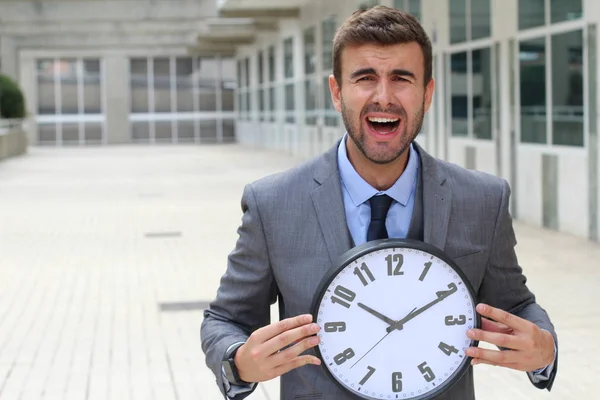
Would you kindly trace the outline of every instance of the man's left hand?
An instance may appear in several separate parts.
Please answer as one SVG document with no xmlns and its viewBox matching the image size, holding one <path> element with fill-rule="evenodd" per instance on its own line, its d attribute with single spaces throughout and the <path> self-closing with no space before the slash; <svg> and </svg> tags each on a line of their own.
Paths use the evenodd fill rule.
<svg viewBox="0 0 600 400">
<path fill-rule="evenodd" d="M 489 343 L 509 351 L 490 350 L 476 347 L 471 347 L 466 350 L 466 354 L 473 358 L 471 365 L 486 364 L 529 372 L 546 367 L 553 362 L 555 349 L 554 340 L 549 332 L 541 329 L 533 323 L 500 309 L 483 304 L 479 304 L 476 309 L 479 314 L 490 319 L 481 318 L 481 329 L 473 329 L 468 332 L 469 338 Z"/>
</svg>

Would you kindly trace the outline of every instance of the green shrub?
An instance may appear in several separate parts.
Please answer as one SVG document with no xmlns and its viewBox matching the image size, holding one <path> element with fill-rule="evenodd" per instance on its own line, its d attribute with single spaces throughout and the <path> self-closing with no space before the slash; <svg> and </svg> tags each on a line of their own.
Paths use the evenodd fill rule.
<svg viewBox="0 0 600 400">
<path fill-rule="evenodd" d="M 25 102 L 23 94 L 17 83 L 7 76 L 0 74 L 0 118 L 15 119 L 22 119 L 26 117 Z"/>
</svg>

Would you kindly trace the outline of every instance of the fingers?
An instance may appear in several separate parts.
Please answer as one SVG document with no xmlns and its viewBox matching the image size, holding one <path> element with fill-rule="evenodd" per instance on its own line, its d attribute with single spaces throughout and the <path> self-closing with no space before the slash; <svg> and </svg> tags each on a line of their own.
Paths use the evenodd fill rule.
<svg viewBox="0 0 600 400">
<path fill-rule="evenodd" d="M 518 352 L 490 350 L 476 347 L 471 347 L 466 350 L 466 354 L 474 359 L 471 363 L 473 365 L 483 363 L 487 364 L 512 368 L 520 361 L 518 358 Z"/>
<path fill-rule="evenodd" d="M 508 334 L 512 333 L 513 329 L 503 324 L 493 321 L 490 320 L 486 318 L 482 318 L 481 321 L 481 329 L 485 331 L 501 333 Z"/>
<path fill-rule="evenodd" d="M 320 365 L 320 360 L 316 357 L 308 355 L 304 355 L 295 358 L 289 362 L 276 367 L 272 371 L 274 375 L 268 379 L 271 379 L 280 376 L 296 368 L 311 364 Z"/>
<path fill-rule="evenodd" d="M 526 331 L 530 330 L 533 324 L 515 315 L 509 313 L 503 310 L 496 308 L 490 306 L 485 304 L 478 304 L 476 308 L 477 312 L 482 316 L 490 318 L 511 328 L 518 331 Z"/>
<path fill-rule="evenodd" d="M 489 332 L 484 330 L 478 329 L 472 329 L 467 332 L 467 336 L 472 339 L 489 343 L 498 346 L 502 348 L 516 350 L 526 350 L 528 344 L 521 337 L 508 334 L 501 333 L 495 332 Z"/>
<path fill-rule="evenodd" d="M 306 359 L 306 356 L 299 356 L 304 352 L 309 349 L 314 347 L 319 344 L 320 340 L 317 336 L 311 336 L 300 341 L 294 345 L 272 356 L 272 362 L 274 366 L 297 362 L 297 358 Z M 309 356 L 308 361 L 313 364 L 319 365 L 320 361 L 317 357 Z"/>
<path fill-rule="evenodd" d="M 294 328 L 281 333 L 278 335 L 266 341 L 260 348 L 259 352 L 266 357 L 279 351 L 286 347 L 291 345 L 305 338 L 310 337 L 319 332 L 320 328 L 317 324 L 311 323 Z M 297 347 L 301 342 L 291 347 Z M 314 339 L 319 339 L 315 337 Z"/>
<path fill-rule="evenodd" d="M 263 343 L 274 337 L 279 335 L 282 333 L 301 326 L 308 324 L 312 322 L 312 315 L 308 314 L 305 314 L 294 317 L 285 319 L 256 330 L 251 337 L 258 343 Z"/>
</svg>

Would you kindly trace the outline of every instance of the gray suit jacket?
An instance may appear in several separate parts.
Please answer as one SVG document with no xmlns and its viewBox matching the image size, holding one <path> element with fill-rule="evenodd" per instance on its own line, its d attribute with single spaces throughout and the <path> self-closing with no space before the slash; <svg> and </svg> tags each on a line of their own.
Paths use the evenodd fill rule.
<svg viewBox="0 0 600 400">
<path fill-rule="evenodd" d="M 289 171 L 264 178 L 245 187 L 242 199 L 243 216 L 236 245 L 228 258 L 227 270 L 222 279 L 216 298 L 205 312 L 201 330 L 201 338 L 207 365 L 211 368 L 222 391 L 221 361 L 226 350 L 233 343 L 246 340 L 253 331 L 270 323 L 270 306 L 279 298 L 281 319 L 310 312 L 311 301 L 321 279 L 337 258 L 353 246 L 346 222 L 337 159 L 337 145 L 326 153 Z M 528 289 L 514 250 L 516 242 L 508 207 L 510 190 L 505 180 L 483 173 L 468 170 L 432 157 L 415 144 L 421 158 L 420 179 L 422 188 L 423 230 L 424 241 L 441 249 L 461 268 L 477 294 L 480 301 L 516 314 L 551 332 L 557 344 L 554 328 L 547 314 L 535 301 L 535 297 Z M 322 367 L 309 365 L 294 370 L 281 377 L 281 400 L 353 399 L 327 377 Z M 437 400 L 474 400 L 473 372 L 470 368 L 463 378 Z M 551 388 L 557 369 L 556 363 L 550 380 L 535 384 L 539 388 Z M 237 395 L 236 400 L 243 398 L 247 395 Z"/>
</svg>

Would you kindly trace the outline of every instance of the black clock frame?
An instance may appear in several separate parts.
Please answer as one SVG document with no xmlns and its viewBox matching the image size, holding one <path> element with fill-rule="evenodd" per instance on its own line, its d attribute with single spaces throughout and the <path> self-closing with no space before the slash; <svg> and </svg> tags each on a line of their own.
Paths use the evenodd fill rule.
<svg viewBox="0 0 600 400">
<path fill-rule="evenodd" d="M 392 248 L 404 248 L 427 252 L 442 260 L 452 268 L 461 278 L 474 302 L 474 308 L 478 301 L 476 294 L 462 270 L 442 251 L 436 247 L 427 243 L 410 239 L 397 239 L 393 238 L 370 241 L 355 247 L 341 255 L 333 265 L 326 273 L 318 286 L 312 302 L 310 310 L 314 323 L 318 321 L 319 307 L 328 287 L 336 276 L 345 268 L 357 259 L 375 251 Z M 429 400 L 452 388 L 464 375 L 469 368 L 472 357 L 465 356 L 464 360 L 456 371 L 453 377 L 431 391 L 421 396 L 411 398 L 410 400 Z M 338 381 L 328 368 L 318 346 L 313 347 L 316 356 L 321 360 L 321 366 L 325 371 L 328 377 L 346 392 L 352 395 L 358 396 Z M 475 310 L 474 315 L 474 328 L 481 328 L 481 317 Z M 477 347 L 480 342 L 476 340 L 471 340 L 470 347 Z M 357 398 L 370 399 L 359 395 Z"/>
</svg>

